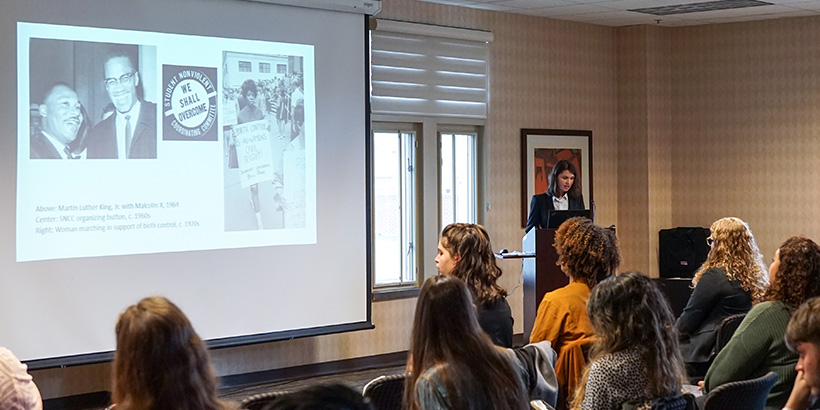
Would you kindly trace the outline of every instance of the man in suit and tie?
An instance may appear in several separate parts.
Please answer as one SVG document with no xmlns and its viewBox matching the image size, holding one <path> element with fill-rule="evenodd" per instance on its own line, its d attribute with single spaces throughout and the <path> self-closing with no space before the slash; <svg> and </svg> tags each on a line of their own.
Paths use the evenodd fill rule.
<svg viewBox="0 0 820 410">
<path fill-rule="evenodd" d="M 76 138 L 83 122 L 82 110 L 76 92 L 64 83 L 57 83 L 48 90 L 38 110 L 41 120 L 41 129 L 30 136 L 30 159 L 77 159 L 72 152 L 71 144 Z"/>
<path fill-rule="evenodd" d="M 140 82 L 139 72 L 135 68 L 132 60 L 127 54 L 113 54 L 106 58 L 104 66 L 104 86 L 115 109 L 114 114 L 94 126 L 89 135 L 88 142 L 88 158 L 111 159 L 123 158 L 134 159 L 155 159 L 157 155 L 156 104 L 138 99 L 137 88 Z"/>
</svg>

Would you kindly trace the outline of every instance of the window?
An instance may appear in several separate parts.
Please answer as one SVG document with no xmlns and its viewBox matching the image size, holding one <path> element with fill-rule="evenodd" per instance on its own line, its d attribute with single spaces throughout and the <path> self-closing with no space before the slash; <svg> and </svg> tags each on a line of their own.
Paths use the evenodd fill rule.
<svg viewBox="0 0 820 410">
<path fill-rule="evenodd" d="M 416 175 L 415 166 L 416 132 L 407 130 L 376 130 L 373 134 L 372 146 L 373 214 L 373 257 L 374 287 L 417 285 L 417 242 L 415 194 Z"/>
<path fill-rule="evenodd" d="M 238 61 L 238 71 L 241 72 L 251 72 L 252 70 L 252 63 L 249 61 Z"/>
<path fill-rule="evenodd" d="M 270 63 L 259 62 L 259 72 L 262 73 L 270 73 L 271 67 Z"/>
<path fill-rule="evenodd" d="M 287 74 L 287 65 L 285 64 L 277 64 L 277 74 Z"/>
<path fill-rule="evenodd" d="M 494 39 L 491 32 L 377 19 L 375 29 L 371 31 L 371 69 L 370 73 L 372 126 L 375 131 L 372 145 L 371 172 L 375 180 L 372 195 L 373 220 L 374 299 L 383 300 L 418 295 L 418 289 L 410 289 L 436 273 L 434 258 L 440 233 L 439 225 L 454 222 L 479 222 L 481 218 L 479 177 L 481 132 L 486 122 L 489 99 L 489 43 Z M 391 182 L 379 175 L 381 168 L 392 167 Z M 392 204 L 379 193 L 386 187 L 392 189 Z M 396 221 L 385 221 L 390 210 L 395 213 Z M 405 229 L 391 237 L 390 227 Z M 413 153 L 411 147 L 415 147 L 416 159 L 405 156 Z M 381 148 L 381 144 L 392 147 L 389 153 Z M 383 182 L 385 187 L 376 187 Z"/>
<path fill-rule="evenodd" d="M 441 132 L 440 137 L 440 229 L 453 222 L 477 223 L 477 133 L 457 133 Z"/>
</svg>

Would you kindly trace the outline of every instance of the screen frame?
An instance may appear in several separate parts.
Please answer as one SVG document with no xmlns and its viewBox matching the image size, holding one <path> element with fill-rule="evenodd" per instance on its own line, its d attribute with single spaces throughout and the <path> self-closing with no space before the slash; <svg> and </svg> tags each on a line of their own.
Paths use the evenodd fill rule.
<svg viewBox="0 0 820 410">
<path fill-rule="evenodd" d="M 371 130 L 370 73 L 370 54 L 369 15 L 362 15 L 363 42 L 364 60 L 362 64 L 364 80 L 364 124 L 365 134 L 360 137 L 364 139 L 365 174 L 362 181 L 365 185 L 365 246 L 366 254 L 365 259 L 366 271 L 361 273 L 365 275 L 366 320 L 332 325 L 221 338 L 204 340 L 209 349 L 219 349 L 331 334 L 372 329 L 376 326 L 372 322 L 372 228 L 372 194 L 370 184 L 366 183 L 371 179 L 371 163 L 367 160 L 371 154 L 371 143 L 369 137 Z M 93 364 L 111 361 L 114 356 L 114 351 L 105 351 L 92 353 L 27 360 L 23 362 L 32 370 Z M 53 21 L 49 21 L 25 19 L 25 21 L 34 23 L 61 24 Z M 17 56 L 17 43 L 15 35 L 11 52 Z M 9 74 L 17 81 L 16 63 L 14 63 L 15 70 Z M 15 156 L 13 168 L 17 169 L 17 157 Z M 15 125 L 15 135 L 19 130 L 20 124 Z M 133 27 L 116 27 L 116 29 L 133 29 Z M 16 153 L 18 141 L 14 141 L 14 150 Z M 17 107 L 17 97 L 15 93 L 14 104 Z M 66 20 L 76 20 L 70 17 Z"/>
</svg>

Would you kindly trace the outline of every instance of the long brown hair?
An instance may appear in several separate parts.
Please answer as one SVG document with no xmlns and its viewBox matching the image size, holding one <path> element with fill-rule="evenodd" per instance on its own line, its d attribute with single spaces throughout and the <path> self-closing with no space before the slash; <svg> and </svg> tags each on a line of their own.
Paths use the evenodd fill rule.
<svg viewBox="0 0 820 410">
<path fill-rule="evenodd" d="M 722 268 L 729 280 L 737 280 L 743 290 L 749 293 L 754 302 L 761 300 L 768 282 L 766 265 L 750 228 L 747 223 L 736 217 L 727 217 L 718 220 L 711 225 L 710 230 L 714 244 L 708 255 L 706 260 L 697 271 L 692 282 L 692 287 L 696 285 L 707 269 L 714 268 Z"/>
<path fill-rule="evenodd" d="M 805 301 L 820 294 L 820 248 L 813 240 L 803 237 L 790 237 L 778 249 L 780 262 L 779 267 L 772 280 L 771 284 L 766 291 L 764 299 L 780 301 L 787 305 L 792 312 Z"/>
<path fill-rule="evenodd" d="M 595 330 L 596 338 L 590 354 L 590 364 L 602 356 L 628 349 L 637 349 L 643 361 L 649 383 L 646 395 L 651 398 L 663 397 L 678 394 L 686 380 L 685 366 L 679 349 L 678 335 L 674 325 L 675 319 L 665 297 L 654 282 L 646 276 L 636 272 L 627 272 L 602 281 L 592 290 L 587 307 L 590 322 Z M 582 403 L 590 366 L 588 365 L 584 372 L 582 380 L 573 400 L 573 406 L 578 406 Z"/>
<path fill-rule="evenodd" d="M 216 397 L 217 386 L 206 347 L 194 330 L 187 318 L 177 306 L 164 297 L 148 297 L 129 307 L 120 315 L 116 328 L 117 349 L 115 353 L 113 368 L 113 398 L 118 410 L 153 410 L 168 409 L 191 410 L 221 410 L 226 407 Z"/>
<path fill-rule="evenodd" d="M 496 283 L 502 272 L 497 265 L 490 241 L 489 235 L 484 227 L 478 224 L 458 223 L 453 223 L 443 229 L 441 237 L 441 244 L 453 256 L 457 255 L 460 259 L 450 274 L 457 277 L 467 284 L 468 288 L 472 291 L 477 303 L 482 305 L 507 296 L 506 290 Z"/>
<path fill-rule="evenodd" d="M 437 378 L 445 390 L 451 408 L 464 410 L 479 409 L 522 410 L 528 407 L 523 385 L 508 359 L 501 354 L 479 327 L 469 291 L 464 283 L 453 275 L 438 275 L 428 279 L 422 287 L 417 304 L 410 345 L 410 367 L 412 371 L 405 381 L 404 408 L 412 410 L 419 410 L 421 406 L 416 399 L 416 384 L 420 377 L 430 369 L 435 369 Z"/>
</svg>

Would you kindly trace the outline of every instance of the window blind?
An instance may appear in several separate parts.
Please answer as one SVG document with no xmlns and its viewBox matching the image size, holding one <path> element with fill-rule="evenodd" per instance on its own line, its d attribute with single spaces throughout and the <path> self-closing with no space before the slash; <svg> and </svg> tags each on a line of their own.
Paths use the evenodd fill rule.
<svg viewBox="0 0 820 410">
<path fill-rule="evenodd" d="M 421 115 L 438 117 L 487 118 L 489 80 L 488 44 L 492 39 L 492 34 L 487 32 L 436 26 L 378 20 L 376 29 L 371 32 L 371 105 L 373 114 Z"/>
</svg>

